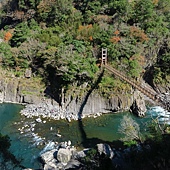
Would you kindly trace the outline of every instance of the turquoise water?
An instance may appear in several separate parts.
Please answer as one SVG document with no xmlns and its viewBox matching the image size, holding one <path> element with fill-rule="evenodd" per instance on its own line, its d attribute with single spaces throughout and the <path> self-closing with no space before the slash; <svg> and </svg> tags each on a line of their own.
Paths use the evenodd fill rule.
<svg viewBox="0 0 170 170">
<path fill-rule="evenodd" d="M 24 106 L 13 104 L 0 104 L 0 132 L 3 134 L 9 135 L 11 140 L 11 146 L 10 150 L 18 159 L 22 160 L 22 165 L 28 168 L 40 168 L 40 164 L 37 160 L 38 155 L 43 149 L 50 141 L 61 142 L 71 140 L 73 145 L 80 147 L 89 147 L 93 146 L 98 143 L 103 142 L 113 143 L 113 141 L 118 141 L 123 134 L 118 133 L 118 128 L 120 125 L 120 121 L 124 115 L 129 114 L 141 125 L 143 132 L 145 131 L 145 124 L 149 119 L 149 115 L 144 118 L 138 118 L 130 114 L 129 112 L 119 113 L 106 114 L 96 118 L 86 118 L 81 121 L 73 121 L 69 123 L 65 120 L 57 121 L 46 119 L 42 119 L 43 123 L 38 123 L 33 119 L 27 119 L 19 114 L 19 112 Z M 58 136 L 60 133 L 61 137 Z"/>
<path fill-rule="evenodd" d="M 23 106 L 15 104 L 10 104 L 6 103 L 4 104 L 0 104 L 0 132 L 5 135 L 9 135 L 11 142 L 11 144 L 10 151 L 15 155 L 18 160 L 23 160 L 22 163 L 25 167 L 29 167 L 36 168 L 40 167 L 40 163 L 39 165 L 38 161 L 34 161 L 34 159 L 39 151 L 40 150 L 36 147 L 34 147 L 30 144 L 31 138 L 28 136 L 21 135 L 17 128 L 18 128 L 18 125 L 14 123 L 18 122 L 20 124 L 24 123 L 21 121 L 23 121 L 19 113 Z"/>
<path fill-rule="evenodd" d="M 18 115 L 19 111 L 23 108 L 22 107 L 21 105 L 9 104 L 0 104 L 0 130 L 3 131 L 3 129 L 6 125 L 11 123 L 16 120 L 18 120 L 19 114 Z"/>
</svg>

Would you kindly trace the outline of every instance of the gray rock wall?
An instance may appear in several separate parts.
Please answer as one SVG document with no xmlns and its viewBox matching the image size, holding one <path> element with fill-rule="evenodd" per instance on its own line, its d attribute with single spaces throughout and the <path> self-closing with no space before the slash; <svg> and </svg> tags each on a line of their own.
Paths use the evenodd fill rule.
<svg viewBox="0 0 170 170">
<path fill-rule="evenodd" d="M 70 96 L 67 99 L 67 103 L 69 103 L 65 105 L 67 111 L 68 109 L 69 111 L 69 112 L 81 114 L 86 114 L 103 113 L 107 113 L 113 111 L 118 111 L 129 110 L 129 109 L 133 102 L 133 97 L 131 96 L 125 95 L 121 95 L 121 93 L 118 97 L 117 95 L 107 98 L 101 96 L 96 92 L 98 91 L 94 91 L 92 94 L 87 97 L 88 96 L 85 96 L 80 99 L 77 98 L 79 97 L 74 98 Z"/>
<path fill-rule="evenodd" d="M 40 98 L 43 96 L 39 97 L 38 95 L 34 95 L 37 94 L 33 91 L 36 89 L 28 89 L 29 84 L 26 87 L 24 86 L 20 83 L 20 79 L 16 78 L 1 78 L 0 81 L 0 100 L 1 104 L 3 102 L 20 103 L 26 103 L 30 104 L 31 103 L 35 103 L 35 104 L 40 102 Z M 23 92 L 24 90 L 30 92 L 27 94 L 23 94 Z"/>
<path fill-rule="evenodd" d="M 12 78 L 10 79 L 0 79 L 0 102 L 4 102 L 19 103 L 23 101 L 20 101 L 20 98 L 18 94 L 18 87 L 19 81 L 16 79 Z"/>
<path fill-rule="evenodd" d="M 143 99 L 142 97 L 138 97 L 139 93 L 138 91 L 138 94 L 134 93 L 136 95 L 123 94 L 116 95 L 112 94 L 113 95 L 108 98 L 99 95 L 95 89 L 92 93 L 88 94 L 88 93 L 83 95 L 83 96 L 78 98 L 79 94 L 72 96 L 71 95 L 64 98 L 65 103 L 63 103 L 61 107 L 65 109 L 67 113 L 69 113 L 82 116 L 82 115 L 86 116 L 90 114 L 103 113 L 107 113 L 113 111 L 122 111 L 129 110 L 133 103 L 135 102 L 135 107 L 137 107 L 139 111 L 144 110 L 145 110 L 145 108 L 143 109 L 145 106 L 144 102 L 139 102 L 144 100 Z M 0 79 L 0 102 L 24 103 L 27 104 L 37 104 L 41 103 L 45 96 L 39 95 L 38 91 L 39 89 L 34 88 L 30 86 L 29 87 L 29 83 L 25 83 L 22 79 L 22 83 L 19 78 L 8 78 L 4 79 Z M 54 102 L 53 103 L 51 98 L 51 103 L 58 106 L 58 103 Z M 142 103 L 142 104 L 140 107 L 140 103 Z M 139 108 L 141 107 L 143 108 L 141 109 Z"/>
</svg>

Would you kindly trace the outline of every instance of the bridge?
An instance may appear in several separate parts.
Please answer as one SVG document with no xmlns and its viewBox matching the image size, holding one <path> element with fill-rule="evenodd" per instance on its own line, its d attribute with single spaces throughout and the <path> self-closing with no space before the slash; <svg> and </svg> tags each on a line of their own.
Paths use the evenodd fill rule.
<svg viewBox="0 0 170 170">
<path fill-rule="evenodd" d="M 168 100 L 165 95 L 158 93 L 148 86 L 142 84 L 138 82 L 131 79 L 124 74 L 122 73 L 118 70 L 114 68 L 108 64 L 107 63 L 107 49 L 102 48 L 102 55 L 101 66 L 106 69 L 113 74 L 121 79 L 125 81 L 129 84 L 131 85 L 138 90 L 151 99 L 155 102 L 163 107 L 167 110 L 170 111 L 170 99 Z"/>
</svg>

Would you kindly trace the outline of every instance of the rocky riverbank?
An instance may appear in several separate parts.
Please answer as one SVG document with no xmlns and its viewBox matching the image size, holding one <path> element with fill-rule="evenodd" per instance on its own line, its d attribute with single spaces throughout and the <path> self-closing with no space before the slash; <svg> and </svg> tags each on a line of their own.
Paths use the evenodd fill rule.
<svg viewBox="0 0 170 170">
<path fill-rule="evenodd" d="M 55 105 L 51 104 L 50 100 L 46 100 L 41 103 L 37 104 L 30 104 L 26 105 L 24 109 L 22 111 L 21 109 L 21 114 L 27 117 L 28 118 L 39 117 L 39 119 L 35 119 L 40 122 L 41 122 L 41 117 L 44 118 L 48 118 L 56 120 L 65 119 L 70 122 L 72 120 L 76 120 L 86 117 L 83 115 L 81 116 L 77 114 L 73 114 L 72 112 L 69 112 L 64 108 L 56 104 Z M 103 113 L 96 113 L 94 114 L 90 114 L 86 115 L 87 116 L 89 117 L 93 116 L 94 118 L 101 115 Z"/>
<path fill-rule="evenodd" d="M 103 167 L 103 169 L 120 169 L 124 170 L 129 169 L 133 167 L 133 163 L 129 161 L 131 159 L 132 154 L 136 154 L 137 157 L 139 157 L 139 154 L 144 154 L 144 152 L 150 152 L 150 148 L 151 149 L 149 145 L 140 145 L 140 144 L 132 147 L 128 147 L 123 149 L 116 149 L 105 143 L 101 143 L 97 144 L 94 148 L 87 148 L 79 151 L 78 149 L 73 146 L 71 146 L 71 141 L 66 142 L 56 143 L 52 142 L 51 144 L 52 148 L 51 150 L 47 150 L 44 152 L 40 153 L 40 159 L 42 163 L 43 167 L 42 169 L 45 170 L 60 170 L 65 170 L 69 169 L 76 170 L 81 169 L 85 170 L 92 169 L 98 169 Z"/>
<path fill-rule="evenodd" d="M 101 115 L 102 113 L 106 113 L 114 111 L 119 111 L 130 110 L 134 113 L 140 117 L 142 117 L 145 115 L 146 109 L 145 103 L 143 99 L 143 97 L 139 91 L 135 91 L 134 95 L 131 97 L 133 97 L 131 106 L 125 105 L 121 99 L 117 97 L 117 100 L 119 100 L 119 104 L 118 105 L 114 104 L 116 103 L 114 99 L 116 99 L 116 97 L 111 99 L 105 100 L 99 96 L 91 98 L 87 104 L 86 104 L 82 110 L 81 109 L 82 105 L 80 105 L 80 101 L 76 103 L 71 103 L 76 101 L 73 100 L 69 105 L 65 106 L 61 106 L 56 102 L 52 101 L 51 99 L 45 100 L 37 104 L 27 104 L 25 108 L 20 113 L 28 118 L 36 117 L 43 118 L 49 118 L 57 120 L 64 119 L 68 120 L 68 121 L 81 119 L 85 117 L 94 117 L 94 118 Z M 128 97 L 126 103 L 128 100 L 129 102 Z M 97 96 L 96 93 L 95 96 Z M 117 106 L 117 108 L 114 107 Z"/>
<path fill-rule="evenodd" d="M 51 142 L 50 145 L 51 150 L 48 150 L 46 147 L 44 152 L 43 150 L 40 154 L 40 159 L 43 165 L 43 170 L 47 170 L 52 169 L 57 170 L 61 169 L 62 170 L 71 169 L 75 169 L 76 170 L 81 168 L 86 169 L 86 166 L 88 166 L 84 164 L 86 159 L 84 159 L 85 157 L 88 159 L 91 157 L 87 158 L 89 154 L 88 152 L 91 152 L 92 148 L 87 148 L 80 151 L 79 151 L 73 146 L 71 146 L 71 141 L 67 141 L 69 142 L 60 142 L 62 143 Z M 107 144 L 104 144 L 100 143 L 102 144 L 97 144 L 96 149 L 97 150 L 93 150 L 93 155 L 94 157 L 96 153 L 100 156 L 112 160 L 115 156 L 115 154 L 112 148 Z M 92 158 L 95 159 L 95 158 L 96 157 Z"/>
<path fill-rule="evenodd" d="M 22 110 L 22 114 L 29 118 L 34 116 L 39 117 L 45 117 L 54 119 L 58 120 L 59 119 L 75 120 L 89 116 L 93 115 L 95 117 L 100 115 L 103 113 L 127 111 L 131 109 L 131 111 L 139 116 L 144 116 L 146 108 L 143 95 L 138 91 L 132 89 L 132 93 L 130 94 L 123 93 L 119 94 L 112 94 L 112 96 L 104 97 L 99 94 L 97 90 L 93 90 L 90 94 L 85 94 L 80 96 L 79 94 L 71 94 L 67 96 L 64 96 L 63 102 L 62 104 L 55 101 L 53 98 L 49 97 L 47 98 L 44 93 L 40 92 L 40 90 L 43 91 L 43 88 L 39 80 L 33 78 L 31 79 L 12 77 L 7 78 L 1 77 L 0 80 L 0 102 L 4 102 L 19 103 L 27 106 Z"/>
</svg>

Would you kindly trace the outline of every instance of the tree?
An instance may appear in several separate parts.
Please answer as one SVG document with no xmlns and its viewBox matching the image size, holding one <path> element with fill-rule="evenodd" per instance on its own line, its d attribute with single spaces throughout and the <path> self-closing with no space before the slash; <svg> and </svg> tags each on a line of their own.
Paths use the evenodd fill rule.
<svg viewBox="0 0 170 170">
<path fill-rule="evenodd" d="M 113 11 L 113 15 L 115 13 L 119 13 L 120 15 L 124 15 L 126 13 L 127 7 L 128 5 L 127 0 L 112 0 L 114 1 L 110 1 L 109 6 L 111 9 L 109 10 Z"/>
<path fill-rule="evenodd" d="M 74 51 L 71 47 L 72 46 L 64 46 L 59 48 L 56 55 L 57 59 L 56 62 L 57 70 L 57 74 L 62 75 L 62 77 L 63 81 L 68 83 L 69 82 L 73 83 L 74 81 L 78 81 L 85 82 L 89 81 L 91 82 L 95 76 L 95 72 L 96 73 L 98 69 L 95 58 L 92 57 L 91 49 L 88 49 L 82 41 L 78 41 L 76 40 L 72 42 L 74 47 Z"/>
<path fill-rule="evenodd" d="M 12 36 L 12 35 L 10 32 L 6 32 L 4 36 L 4 40 L 8 42 L 11 38 Z"/>
<path fill-rule="evenodd" d="M 15 27 L 15 28 L 13 36 L 11 40 L 11 46 L 15 47 L 19 47 L 21 44 L 22 43 L 28 38 L 30 34 L 30 30 L 28 26 L 28 23 L 27 22 L 23 22 L 19 24 Z"/>
<path fill-rule="evenodd" d="M 40 21 L 44 21 L 49 24 L 53 26 L 56 25 L 61 25 L 65 23 L 68 23 L 68 20 L 72 12 L 73 5 L 72 4 L 72 0 L 59 0 L 55 1 L 51 0 L 43 0 L 45 1 L 41 1 L 37 7 L 38 11 L 37 9 L 38 20 Z"/>
<path fill-rule="evenodd" d="M 1 42 L 0 45 L 0 61 L 1 59 L 0 63 L 1 62 L 3 67 L 13 67 L 15 65 L 15 61 L 12 55 L 11 49 L 10 45 L 4 42 Z"/>
<path fill-rule="evenodd" d="M 141 136 L 139 124 L 129 116 L 125 115 L 121 121 L 119 128 L 119 130 L 118 131 L 124 135 L 124 138 L 120 139 L 125 142 L 135 141 L 133 140 L 140 141 L 141 141 Z"/>
</svg>

